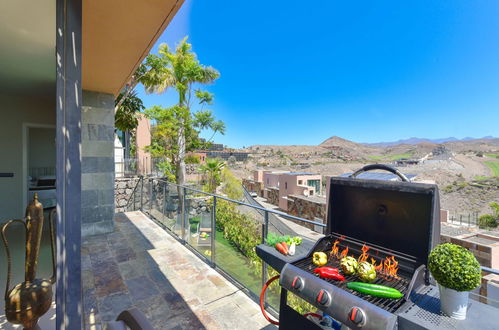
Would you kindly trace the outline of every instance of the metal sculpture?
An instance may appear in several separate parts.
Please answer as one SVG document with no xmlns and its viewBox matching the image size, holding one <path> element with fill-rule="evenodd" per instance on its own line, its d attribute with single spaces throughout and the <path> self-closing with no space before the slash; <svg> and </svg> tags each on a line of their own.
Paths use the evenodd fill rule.
<svg viewBox="0 0 499 330">
<path fill-rule="evenodd" d="M 17 219 L 8 221 L 2 228 L 2 238 L 5 246 L 8 264 L 7 271 L 7 277 L 5 295 L 5 314 L 8 321 L 14 324 L 22 324 L 25 329 L 35 329 L 39 328 L 37 325 L 38 319 L 48 311 L 52 302 L 52 286 L 55 282 L 55 239 L 53 221 L 55 214 L 55 209 L 50 214 L 49 221 L 53 271 L 51 279 L 44 279 L 36 278 L 36 274 L 44 221 L 43 210 L 43 206 L 38 200 L 38 194 L 35 193 L 33 201 L 27 206 L 26 211 L 25 221 Z M 6 233 L 7 228 L 14 223 L 21 223 L 24 227 L 26 232 L 25 277 L 24 282 L 18 284 L 9 290 L 11 278 L 11 269 L 12 265 L 10 251 Z"/>
</svg>

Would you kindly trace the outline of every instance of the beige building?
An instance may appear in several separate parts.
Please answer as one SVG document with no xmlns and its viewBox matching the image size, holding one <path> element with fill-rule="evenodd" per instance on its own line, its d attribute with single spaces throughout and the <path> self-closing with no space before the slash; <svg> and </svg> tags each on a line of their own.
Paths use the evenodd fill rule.
<svg viewBox="0 0 499 330">
<path fill-rule="evenodd" d="M 253 175 L 254 181 L 263 183 L 264 189 L 264 197 L 281 208 L 282 210 L 287 211 L 288 207 L 288 195 L 309 196 L 321 195 L 322 178 L 319 174 L 300 172 L 278 171 L 270 171 L 256 170 Z M 278 196 L 277 201 L 273 196 L 278 189 Z"/>
</svg>

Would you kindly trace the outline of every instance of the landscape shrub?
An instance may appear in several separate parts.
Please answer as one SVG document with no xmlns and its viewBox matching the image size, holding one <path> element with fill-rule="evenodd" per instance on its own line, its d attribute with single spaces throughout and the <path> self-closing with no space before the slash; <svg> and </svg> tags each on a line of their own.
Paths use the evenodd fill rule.
<svg viewBox="0 0 499 330">
<path fill-rule="evenodd" d="M 496 218 L 493 215 L 487 214 L 480 216 L 478 220 L 479 226 L 479 228 L 483 229 L 492 228 L 496 228 L 498 225 Z"/>
<path fill-rule="evenodd" d="M 243 189 L 242 185 L 240 181 L 227 167 L 222 170 L 222 192 L 227 195 L 230 199 L 239 200 L 243 199 Z"/>
<path fill-rule="evenodd" d="M 258 224 L 251 216 L 239 213 L 234 204 L 223 200 L 218 200 L 216 208 L 217 217 L 216 222 L 217 231 L 222 231 L 224 237 L 246 257 L 248 258 L 253 272 L 256 276 L 261 276 L 262 265 L 262 261 L 256 254 L 255 248 L 261 241 L 261 233 Z M 301 314 L 308 312 L 315 312 L 316 308 L 300 298 L 292 294 L 288 294 L 288 305 Z M 281 292 L 277 280 L 270 285 L 268 289 L 272 294 L 277 295 Z M 280 274 L 270 267 L 268 267 L 268 278 Z"/>
<path fill-rule="evenodd" d="M 492 209 L 493 210 L 493 214 L 485 214 L 479 217 L 478 221 L 479 227 L 480 228 L 484 229 L 489 228 L 494 228 L 498 227 L 499 217 L 499 203 L 495 202 L 491 202 L 489 205 Z"/>
<path fill-rule="evenodd" d="M 185 163 L 188 164 L 200 164 L 201 161 L 199 156 L 198 155 L 190 154 L 192 155 L 187 155 L 185 158 Z"/>
</svg>

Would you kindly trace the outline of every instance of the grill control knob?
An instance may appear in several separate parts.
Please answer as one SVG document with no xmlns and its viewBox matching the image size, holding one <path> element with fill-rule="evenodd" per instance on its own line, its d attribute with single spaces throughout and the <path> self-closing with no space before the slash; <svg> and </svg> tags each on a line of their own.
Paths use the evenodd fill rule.
<svg viewBox="0 0 499 330">
<path fill-rule="evenodd" d="M 321 305 L 325 306 L 329 304 L 330 302 L 330 298 L 329 293 L 324 290 L 320 290 L 318 295 L 317 298 L 317 302 Z"/>
<path fill-rule="evenodd" d="M 292 286 L 294 290 L 300 291 L 302 290 L 304 286 L 304 282 L 302 278 L 298 276 L 295 276 L 292 282 Z"/>
<path fill-rule="evenodd" d="M 349 319 L 356 325 L 360 327 L 366 324 L 366 317 L 364 312 L 361 308 L 357 307 L 352 307 L 352 308 L 349 313 Z"/>
</svg>

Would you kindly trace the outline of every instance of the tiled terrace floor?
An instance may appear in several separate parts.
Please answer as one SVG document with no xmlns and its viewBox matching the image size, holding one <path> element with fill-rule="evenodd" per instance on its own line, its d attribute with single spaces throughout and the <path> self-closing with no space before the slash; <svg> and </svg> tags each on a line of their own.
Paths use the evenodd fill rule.
<svg viewBox="0 0 499 330">
<path fill-rule="evenodd" d="M 115 233 L 93 236 L 85 239 L 82 245 L 82 274 L 84 301 L 84 311 L 87 329 L 101 329 L 106 321 L 112 320 L 123 310 L 134 306 L 141 310 L 157 329 L 273 329 L 261 315 L 258 305 L 218 273 L 140 212 L 131 212 L 115 216 Z"/>
</svg>

